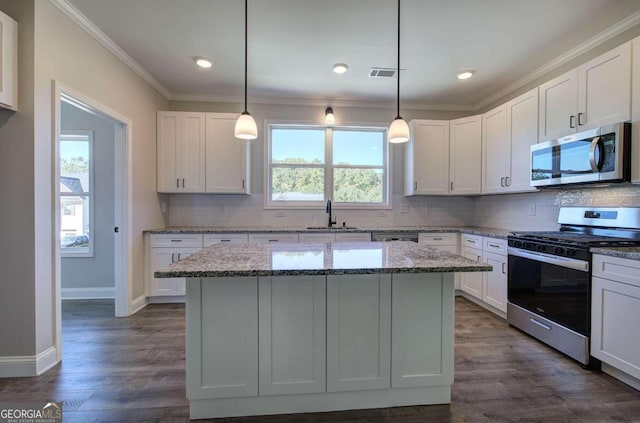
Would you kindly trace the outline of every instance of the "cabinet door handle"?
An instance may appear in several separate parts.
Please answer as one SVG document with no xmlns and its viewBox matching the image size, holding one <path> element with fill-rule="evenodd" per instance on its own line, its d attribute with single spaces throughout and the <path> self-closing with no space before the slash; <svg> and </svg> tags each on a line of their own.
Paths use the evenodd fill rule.
<svg viewBox="0 0 640 423">
<path fill-rule="evenodd" d="M 505 269 L 506 263 L 502 263 L 502 274 L 506 274 L 506 270 Z"/>
<path fill-rule="evenodd" d="M 574 124 L 575 116 L 576 115 L 571 115 L 569 120 L 569 124 L 570 128 L 575 128 L 575 122 Z"/>
<path fill-rule="evenodd" d="M 454 183 L 452 180 L 450 183 L 450 190 L 453 191 L 454 189 Z"/>
<path fill-rule="evenodd" d="M 179 179 L 178 177 L 176 180 L 176 187 L 179 188 L 180 188 Z"/>
<path fill-rule="evenodd" d="M 182 260 L 181 259 L 181 253 L 178 253 L 178 261 Z"/>
<path fill-rule="evenodd" d="M 242 187 L 244 190 L 245 186 L 245 181 L 243 178 L 242 183 Z"/>
<path fill-rule="evenodd" d="M 417 185 L 418 185 L 416 180 L 415 182 L 414 180 L 414 190 L 417 190 Z"/>
<path fill-rule="evenodd" d="M 504 180 L 506 179 L 503 177 L 501 177 L 501 187 L 504 187 L 505 185 Z"/>
<path fill-rule="evenodd" d="M 477 256 L 477 261 L 480 262 L 481 262 L 481 256 Z"/>
<path fill-rule="evenodd" d="M 175 253 L 172 253 L 171 256 L 171 263 L 175 263 L 174 257 L 175 259 Z"/>
<path fill-rule="evenodd" d="M 185 188 L 185 180 L 183 177 L 182 182 L 182 187 Z"/>
<path fill-rule="evenodd" d="M 510 186 L 510 178 L 511 177 L 507 176 L 505 178 L 505 186 L 508 187 Z"/>
<path fill-rule="evenodd" d="M 580 126 L 584 125 L 583 119 L 584 113 L 580 112 L 579 114 L 578 112 L 578 125 Z"/>
</svg>

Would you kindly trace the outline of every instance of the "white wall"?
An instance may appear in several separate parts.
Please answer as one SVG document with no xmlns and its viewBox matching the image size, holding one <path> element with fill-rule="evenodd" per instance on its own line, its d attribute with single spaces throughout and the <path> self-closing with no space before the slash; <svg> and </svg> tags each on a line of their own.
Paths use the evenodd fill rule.
<svg viewBox="0 0 640 423">
<path fill-rule="evenodd" d="M 114 195 L 115 183 L 114 176 L 115 144 L 115 126 L 114 122 L 79 109 L 66 103 L 62 102 L 61 111 L 61 130 L 93 130 L 93 163 L 94 169 L 93 194 L 94 220 L 92 236 L 93 240 L 93 257 L 74 257 L 62 258 L 61 269 L 61 285 L 64 293 L 65 288 L 77 288 L 114 287 L 115 274 L 114 269 Z"/>
</svg>

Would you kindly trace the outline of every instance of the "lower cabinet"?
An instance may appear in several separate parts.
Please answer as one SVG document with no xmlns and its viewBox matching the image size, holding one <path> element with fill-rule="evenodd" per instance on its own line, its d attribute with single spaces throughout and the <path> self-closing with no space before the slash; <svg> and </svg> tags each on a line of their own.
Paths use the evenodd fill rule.
<svg viewBox="0 0 640 423">
<path fill-rule="evenodd" d="M 464 273 L 460 274 L 460 289 L 470 295 L 480 300 L 483 298 L 483 273 L 475 273 Z M 482 261 L 482 250 L 466 247 L 463 246 L 461 254 L 465 258 L 479 262 Z"/>
<path fill-rule="evenodd" d="M 259 311 L 259 387 L 260 395 L 275 395 L 325 392 L 326 388 L 326 374 L 325 370 L 326 354 L 326 276 L 308 276 L 288 277 L 259 277 L 258 307 Z"/>
<path fill-rule="evenodd" d="M 640 338 L 635 335 L 635 328 L 640 320 L 640 261 L 607 256 L 593 255 L 593 262 L 591 335 L 591 354 L 610 366 L 636 379 L 630 383 L 640 390 Z M 617 374 L 613 375 L 629 383 L 629 381 Z M 608 372 L 606 368 L 603 364 L 603 370 Z"/>
<path fill-rule="evenodd" d="M 168 267 L 170 264 L 178 262 L 183 259 L 187 258 L 188 256 L 201 250 L 201 248 L 152 248 L 150 257 L 151 269 L 152 274 L 157 270 Z M 151 277 L 148 296 L 185 296 L 185 278 L 159 278 Z"/>
<path fill-rule="evenodd" d="M 390 388 L 391 354 L 391 275 L 361 275 L 339 276 L 327 276 L 327 392 L 381 389 Z"/>
<path fill-rule="evenodd" d="M 483 261 L 493 267 L 492 272 L 482 273 L 484 280 L 482 300 L 488 304 L 505 313 L 507 308 L 507 256 L 487 252 L 483 252 Z"/>
</svg>

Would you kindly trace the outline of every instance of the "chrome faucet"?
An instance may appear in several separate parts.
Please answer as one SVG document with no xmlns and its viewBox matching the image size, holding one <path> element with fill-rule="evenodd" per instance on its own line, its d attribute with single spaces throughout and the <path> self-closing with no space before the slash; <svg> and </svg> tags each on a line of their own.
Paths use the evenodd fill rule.
<svg viewBox="0 0 640 423">
<path fill-rule="evenodd" d="M 330 214 L 329 215 L 328 218 L 328 227 L 330 228 L 334 225 L 336 224 L 336 219 L 332 220 L 332 204 L 331 199 L 328 199 L 326 205 L 326 213 Z"/>
</svg>

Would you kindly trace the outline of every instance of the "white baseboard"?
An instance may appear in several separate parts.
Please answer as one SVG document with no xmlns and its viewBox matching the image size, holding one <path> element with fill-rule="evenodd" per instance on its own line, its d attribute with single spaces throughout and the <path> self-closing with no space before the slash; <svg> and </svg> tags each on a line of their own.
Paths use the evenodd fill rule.
<svg viewBox="0 0 640 423">
<path fill-rule="evenodd" d="M 130 311 L 129 315 L 135 314 L 136 313 L 145 307 L 148 303 L 146 296 L 142 295 L 132 301 L 130 308 Z"/>
<path fill-rule="evenodd" d="M 148 302 L 151 304 L 158 303 L 156 304 L 169 303 L 185 303 L 185 296 L 151 296 L 153 297 L 148 297 Z"/>
<path fill-rule="evenodd" d="M 115 287 L 96 287 L 94 288 L 61 288 L 61 300 L 78 299 L 115 299 Z"/>
<path fill-rule="evenodd" d="M 18 356 L 0 357 L 0 378 L 9 377 L 31 377 L 39 375 L 50 369 L 58 363 L 56 348 L 53 346 L 35 356 Z"/>
<path fill-rule="evenodd" d="M 605 363 L 602 363 L 602 371 L 607 374 L 619 380 L 635 389 L 640 391 L 640 380 L 620 370 L 616 369 L 616 368 Z"/>
</svg>

